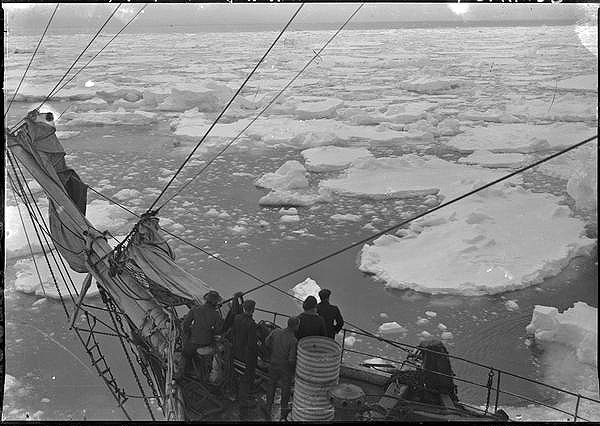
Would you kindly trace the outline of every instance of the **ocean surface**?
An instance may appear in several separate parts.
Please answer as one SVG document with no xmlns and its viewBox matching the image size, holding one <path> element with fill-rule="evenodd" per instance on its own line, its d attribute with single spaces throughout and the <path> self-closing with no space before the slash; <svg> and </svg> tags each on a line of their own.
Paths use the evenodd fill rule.
<svg viewBox="0 0 600 426">
<path fill-rule="evenodd" d="M 553 87 L 557 80 L 597 73 L 597 57 L 581 41 L 575 26 L 386 29 L 343 31 L 283 96 L 291 101 L 309 96 L 343 101 L 345 105 L 374 111 L 396 102 L 439 102 L 439 112 L 501 106 L 520 96 L 528 100 L 559 101 L 564 94 Z M 153 119 L 133 125 L 129 116 L 117 114 L 107 122 L 95 122 L 89 115 L 119 111 L 115 102 L 135 91 L 168 94 L 173 87 L 191 91 L 210 82 L 235 90 L 277 34 L 273 32 L 235 33 L 123 34 L 45 107 L 58 114 L 69 108 L 57 130 L 79 132 L 63 140 L 69 163 L 91 187 L 104 187 L 109 197 L 123 189 L 136 189 L 140 194 L 122 203 L 141 214 L 167 182 L 160 170 L 175 171 L 196 139 L 175 135 L 175 121 L 189 108 L 148 109 Z M 579 300 L 598 307 L 598 277 L 597 252 L 572 260 L 561 272 L 537 285 L 504 294 L 479 296 L 433 295 L 387 287 L 357 269 L 360 246 L 276 283 L 285 291 L 309 277 L 332 290 L 332 299 L 347 320 L 374 332 L 381 323 L 381 313 L 409 329 L 404 341 L 417 345 L 423 330 L 436 334 L 438 322 L 446 325 L 454 337 L 446 343 L 451 354 L 575 390 L 579 384 L 548 371 L 553 365 L 524 333 L 535 305 L 557 306 L 561 311 Z M 393 200 L 367 200 L 340 196 L 313 209 L 299 208 L 300 223 L 280 223 L 279 208 L 263 208 L 257 201 L 268 192 L 253 185 L 256 178 L 278 169 L 286 160 L 304 161 L 299 149 L 289 145 L 254 144 L 246 137 L 238 148 L 234 146 L 161 211 L 160 216 L 176 222 L 174 233 L 267 280 L 374 233 L 362 227 L 376 217 L 381 227 L 399 221 Z M 5 394 L 3 419 L 23 419 L 26 414 L 37 419 L 118 420 L 125 417 L 92 367 L 78 340 L 70 330 L 60 302 L 54 299 L 33 305 L 40 297 L 15 291 L 15 259 L 9 259 L 5 274 L 6 371 L 18 384 Z M 289 81 L 331 35 L 333 31 L 296 31 L 285 34 L 241 93 L 247 100 L 269 99 Z M 89 40 L 89 35 L 48 35 L 33 65 L 7 118 L 12 124 L 43 99 Z M 170 241 L 183 267 L 227 296 L 253 287 L 257 283 L 177 240 Z M 5 39 L 5 88 L 15 88 L 37 41 L 37 36 L 15 36 Z M 453 161 L 459 154 L 439 144 L 449 137 L 442 136 L 424 144 L 389 144 L 373 146 L 370 151 L 377 157 L 426 152 Z M 401 88 L 399 82 L 421 75 L 447 75 L 462 83 L 460 87 L 444 94 L 415 93 Z M 118 383 L 132 395 L 138 393 L 117 341 L 105 338 L 103 347 Z M 566 192 L 566 181 L 535 170 L 523 174 L 525 186 L 535 192 L 548 192 L 564 198 L 565 204 L 574 207 Z M 297 302 L 267 287 L 253 294 L 259 308 L 290 313 L 300 312 Z M 552 404 L 561 398 L 532 384 L 506 379 L 504 389 Z M 402 360 L 404 355 L 360 336 L 352 349 Z M 479 406 L 485 403 L 485 391 L 466 384 L 459 384 L 460 399 Z M 456 374 L 484 384 L 489 371 L 475 369 L 457 361 L 453 365 Z M 367 201 L 375 210 L 357 222 L 331 221 L 332 214 L 358 213 Z M 257 110 L 239 108 L 223 117 L 224 124 L 255 116 Z M 147 419 L 144 404 L 133 398 L 125 404 L 133 419 Z M 592 214 L 573 213 L 585 223 L 587 236 L 597 239 L 597 224 Z M 225 103 L 220 96 L 203 111 L 207 120 L 214 118 Z M 202 161 L 214 155 L 218 141 L 213 140 L 194 157 Z M 596 103 L 597 91 L 578 92 L 581 102 Z M 428 310 L 438 314 L 428 326 L 415 324 Z M 413 213 L 422 211 L 421 200 L 405 200 L 405 207 Z M 79 110 L 78 105 L 98 97 L 110 102 Z M 524 406 L 525 402 L 503 396 L 499 405 Z M 198 165 L 185 167 L 180 183 L 197 172 Z M 94 44 L 86 60 L 111 37 L 107 34 Z M 330 172 L 310 176 L 311 183 L 338 174 Z M 205 215 L 212 207 L 230 216 L 218 218 Z M 507 310 L 506 300 L 517 300 L 518 309 Z M 350 140 L 344 144 L 361 146 L 362 140 Z M 87 120 L 74 122 L 83 111 Z M 6 205 L 15 205 L 8 192 Z M 145 108 L 125 106 L 127 112 Z M 89 191 L 89 200 L 101 198 Z"/>
</svg>

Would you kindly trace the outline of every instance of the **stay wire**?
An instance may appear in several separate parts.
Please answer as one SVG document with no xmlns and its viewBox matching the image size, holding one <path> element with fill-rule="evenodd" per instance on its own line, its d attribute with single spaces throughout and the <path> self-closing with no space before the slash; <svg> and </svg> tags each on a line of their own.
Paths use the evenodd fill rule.
<svg viewBox="0 0 600 426">
<path fill-rule="evenodd" d="M 80 73 L 96 58 L 126 29 L 143 11 L 149 4 L 147 4 L 138 10 L 138 11 L 110 40 L 84 65 L 63 84 L 61 86 L 54 94 L 55 95 L 59 92 L 75 78 Z M 58 120 L 69 109 L 71 105 L 69 105 L 61 112 L 57 118 Z"/>
<path fill-rule="evenodd" d="M 80 59 L 85 53 L 90 46 L 96 39 L 104 28 L 116 13 L 123 4 L 118 4 L 106 20 L 92 38 L 87 45 L 75 60 L 50 92 L 41 103 L 34 109 L 39 110 L 55 93 L 55 91 L 60 85 Z M 16 124 L 9 132 L 12 133 L 25 121 L 22 120 Z"/>
<path fill-rule="evenodd" d="M 31 65 L 45 36 L 48 29 L 56 13 L 60 3 L 57 3 L 42 34 L 34 51 L 24 72 L 14 93 L 9 103 L 5 112 L 4 117 L 6 119 L 8 113 L 17 95 Z"/>
<path fill-rule="evenodd" d="M 304 6 L 303 2 L 294 13 L 287 23 L 260 59 L 230 100 L 213 122 L 209 128 L 180 166 L 151 205 L 145 213 L 149 213 L 169 187 L 184 167 L 207 137 L 208 135 L 233 102 L 249 80 L 264 60 L 274 47 L 277 42 L 281 37 Z"/>
<path fill-rule="evenodd" d="M 279 281 L 292 275 L 349 250 L 381 236 L 422 217 L 459 201 L 498 183 L 502 182 L 539 165 L 579 147 L 597 138 L 597 134 L 580 142 L 563 149 L 556 153 L 541 159 L 531 164 L 474 189 L 447 202 L 443 203 L 436 207 L 419 214 L 399 223 L 389 227 L 375 234 L 346 246 L 286 273 L 283 274 L 265 283 L 244 292 L 243 296 L 273 283 Z M 225 303 L 233 299 L 228 299 Z"/>
<path fill-rule="evenodd" d="M 320 54 L 333 40 L 364 5 L 362 2 L 358 7 L 350 16 L 320 49 L 295 76 L 291 79 L 265 107 L 222 149 L 195 175 L 185 183 L 156 210 L 162 209 L 165 205 L 180 193 L 193 181 L 199 176 L 219 157 L 256 121 L 296 80 L 312 63 Z"/>
</svg>

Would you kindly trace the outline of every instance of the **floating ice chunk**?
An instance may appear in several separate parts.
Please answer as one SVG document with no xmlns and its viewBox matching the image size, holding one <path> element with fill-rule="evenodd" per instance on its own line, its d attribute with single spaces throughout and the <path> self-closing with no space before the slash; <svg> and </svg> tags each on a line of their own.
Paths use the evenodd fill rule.
<svg viewBox="0 0 600 426">
<path fill-rule="evenodd" d="M 429 320 L 426 318 L 422 318 L 420 316 L 416 322 L 416 324 L 421 326 L 429 323 Z"/>
<path fill-rule="evenodd" d="M 362 217 L 358 215 L 348 214 L 335 214 L 331 216 L 331 219 L 335 221 L 341 221 L 358 222 L 360 221 Z"/>
<path fill-rule="evenodd" d="M 563 214 L 555 215 L 555 209 L 559 206 L 560 198 L 550 194 L 534 193 L 519 187 L 512 187 L 507 184 L 490 191 L 483 191 L 438 213 L 451 220 L 438 225 L 426 227 L 414 238 L 409 239 L 386 235 L 363 247 L 359 269 L 371 273 L 391 287 L 398 288 L 410 288 L 418 291 L 435 294 L 455 294 L 470 295 L 495 294 L 540 283 L 546 278 L 558 274 L 574 257 L 589 254 L 595 245 L 595 240 L 584 237 L 584 221 Z"/>
<path fill-rule="evenodd" d="M 80 131 L 57 131 L 56 134 L 57 138 L 58 138 L 61 140 L 68 139 L 80 134 Z"/>
<path fill-rule="evenodd" d="M 502 176 L 500 172 L 453 163 L 431 156 L 421 157 L 413 153 L 399 157 L 388 157 L 357 160 L 341 177 L 320 181 L 320 187 L 349 196 L 366 197 L 375 199 L 404 198 L 427 195 L 435 195 L 441 192 L 448 196 L 457 195 L 472 189 L 473 180 L 491 181 Z"/>
<path fill-rule="evenodd" d="M 459 159 L 459 163 L 472 164 L 478 164 L 486 167 L 497 168 L 507 168 L 518 167 L 530 160 L 531 156 L 519 153 L 495 153 L 485 150 L 477 150 L 468 156 Z"/>
<path fill-rule="evenodd" d="M 344 345 L 347 347 L 353 347 L 357 339 L 353 336 L 347 336 L 344 341 Z"/>
<path fill-rule="evenodd" d="M 514 124 L 497 124 L 469 129 L 444 143 L 462 152 L 470 152 L 480 150 L 488 150 L 492 152 L 513 152 L 528 153 L 563 148 L 587 138 L 594 134 L 594 129 L 582 123 L 556 123 L 548 125 Z"/>
<path fill-rule="evenodd" d="M 307 278 L 302 282 L 298 284 L 291 289 L 293 295 L 298 298 L 304 301 L 308 296 L 314 296 L 319 301 L 318 294 L 321 289 L 319 285 L 315 281 L 310 278 Z"/>
<path fill-rule="evenodd" d="M 439 323 L 438 326 L 437 326 L 440 331 L 445 331 L 447 330 L 447 326 L 445 324 L 441 323 Z"/>
<path fill-rule="evenodd" d="M 383 313 L 383 312 L 379 314 L 379 316 L 381 319 L 385 319 L 389 318 L 389 315 L 387 313 Z"/>
<path fill-rule="evenodd" d="M 148 125 L 156 121 L 156 114 L 141 111 L 127 112 L 124 108 L 120 108 L 116 111 L 105 111 L 73 112 L 68 112 L 63 115 L 63 120 L 69 120 L 63 125 L 66 127 L 79 127 L 105 125 L 128 125 L 135 126 Z"/>
<path fill-rule="evenodd" d="M 431 333 L 425 330 L 424 330 L 419 333 L 419 337 L 423 339 L 428 339 L 432 337 Z"/>
<path fill-rule="evenodd" d="M 529 122 L 538 121 L 591 122 L 597 120 L 597 109 L 587 97 L 570 94 L 559 96 L 555 96 L 555 100 L 548 98 L 547 100 L 531 99 L 526 99 L 522 98 L 511 102 L 507 105 L 507 112 Z"/>
<path fill-rule="evenodd" d="M 378 332 L 382 334 L 390 334 L 407 333 L 408 330 L 403 326 L 394 321 L 395 322 L 390 322 L 384 323 L 378 327 Z"/>
<path fill-rule="evenodd" d="M 280 215 L 297 215 L 298 213 L 297 209 L 293 207 L 287 209 L 283 208 L 280 209 L 279 212 Z"/>
<path fill-rule="evenodd" d="M 335 118 L 337 109 L 343 106 L 343 102 L 338 99 L 320 99 L 304 98 L 304 102 L 297 103 L 293 113 L 296 117 L 302 120 L 306 120 L 330 118 Z"/>
<path fill-rule="evenodd" d="M 453 334 L 451 332 L 445 331 L 443 332 L 442 332 L 440 337 L 441 337 L 442 340 L 448 340 L 453 339 Z"/>
<path fill-rule="evenodd" d="M 453 136 L 461 132 L 460 127 L 460 123 L 457 119 L 451 118 L 446 118 L 437 124 L 437 134 L 441 136 Z"/>
<path fill-rule="evenodd" d="M 260 219 L 259 224 L 262 227 L 266 227 L 270 225 L 269 221 L 261 220 Z"/>
<path fill-rule="evenodd" d="M 307 170 L 314 172 L 325 172 L 341 170 L 349 166 L 354 161 L 361 158 L 372 158 L 372 154 L 365 148 L 351 148 L 332 146 L 325 146 L 323 147 L 311 148 L 301 152 L 305 160 Z"/>
<path fill-rule="evenodd" d="M 289 223 L 298 222 L 300 221 L 300 217 L 297 215 L 284 215 L 280 217 L 280 222 L 285 223 Z"/>
<path fill-rule="evenodd" d="M 291 191 L 283 190 L 274 190 L 259 199 L 259 204 L 265 206 L 288 206 L 307 207 L 319 203 L 331 202 L 332 198 L 331 193 L 325 189 L 321 189 L 317 192 L 310 190 Z"/>
<path fill-rule="evenodd" d="M 549 81 L 540 83 L 541 86 L 546 88 L 563 90 L 568 91 L 589 91 L 598 92 L 598 74 L 588 74 L 586 75 L 582 75 L 556 81 Z"/>
<path fill-rule="evenodd" d="M 46 298 L 41 298 L 32 303 L 32 306 L 38 306 L 43 304 L 48 301 L 47 300 Z"/>
<path fill-rule="evenodd" d="M 309 185 L 306 176 L 306 170 L 302 164 L 295 160 L 290 160 L 285 163 L 276 171 L 272 173 L 267 173 L 255 181 L 255 185 L 259 187 L 271 189 L 284 190 L 307 188 Z"/>
<path fill-rule="evenodd" d="M 205 216 L 210 217 L 217 217 L 220 213 L 217 209 L 213 208 L 210 208 L 205 214 Z"/>
<path fill-rule="evenodd" d="M 526 328 L 527 334 L 533 334 L 536 340 L 561 344 L 572 348 L 580 361 L 597 367 L 597 308 L 590 306 L 583 302 L 576 302 L 574 306 L 559 314 L 558 308 L 539 305 L 535 305 L 531 322 Z"/>
<path fill-rule="evenodd" d="M 598 152 L 596 148 L 591 156 L 584 158 L 580 167 L 576 168 L 573 172 L 567 183 L 567 192 L 575 201 L 577 210 L 588 210 L 597 211 L 597 198 Z"/>
<path fill-rule="evenodd" d="M 38 278 L 34 262 L 30 259 L 24 259 L 18 260 L 14 266 L 16 273 L 16 279 L 14 283 L 15 290 L 28 294 L 34 294 L 48 298 L 70 300 L 70 294 L 77 298 L 76 293 L 79 293 L 82 284 L 87 274 L 75 272 L 70 270 L 69 275 L 74 283 L 74 287 L 67 277 L 67 285 L 62 278 L 57 276 L 58 290 L 56 287 L 51 273 L 43 255 L 35 255 L 35 261 L 40 275 Z M 99 295 L 99 290 L 93 282 L 85 296 L 92 297 Z M 58 253 L 54 252 L 54 256 L 60 256 Z"/>
<path fill-rule="evenodd" d="M 426 310 L 425 315 L 430 318 L 434 318 L 437 317 L 437 313 L 433 311 L 427 311 Z"/>
<path fill-rule="evenodd" d="M 102 200 L 94 200 L 87 206 L 86 217 L 96 228 L 102 231 L 107 230 L 111 232 L 118 232 L 135 217 L 118 206 Z"/>
<path fill-rule="evenodd" d="M 138 191 L 134 189 L 122 189 L 112 196 L 116 199 L 123 201 L 130 200 L 142 196 L 142 194 Z"/>
<path fill-rule="evenodd" d="M 408 123 L 416 121 L 426 117 L 427 116 L 427 112 L 437 105 L 436 103 L 421 101 L 411 102 L 400 104 L 393 104 L 388 106 L 387 110 L 383 116 L 384 121 L 389 121 L 395 123 Z"/>
<path fill-rule="evenodd" d="M 231 215 L 225 211 L 223 211 L 217 215 L 217 218 L 222 219 L 227 219 L 231 217 Z"/>
<path fill-rule="evenodd" d="M 515 311 L 519 309 L 519 307 L 518 303 L 514 300 L 507 300 L 505 303 L 505 308 L 509 311 Z"/>
</svg>

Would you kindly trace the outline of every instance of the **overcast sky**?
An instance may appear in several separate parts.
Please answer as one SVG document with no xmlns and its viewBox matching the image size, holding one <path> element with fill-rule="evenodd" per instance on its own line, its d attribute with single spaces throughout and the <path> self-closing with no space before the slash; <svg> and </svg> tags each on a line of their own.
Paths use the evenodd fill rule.
<svg viewBox="0 0 600 426">
<path fill-rule="evenodd" d="M 397 3 L 376 3 L 365 5 L 352 21 L 357 23 L 372 22 L 451 21 L 534 20 L 572 20 L 593 19 L 598 5 L 591 5 L 519 3 L 503 4 L 419 4 Z M 133 31 L 136 27 L 169 26 L 194 26 L 201 31 L 203 27 L 228 26 L 235 25 L 284 24 L 299 4 L 150 4 L 143 13 L 132 25 Z M 83 27 L 103 21 L 116 5 L 104 3 L 78 4 L 61 4 L 53 22 L 53 28 Z M 6 20 L 9 30 L 21 29 L 30 32 L 44 27 L 55 5 L 51 3 L 43 4 L 3 4 Z M 306 4 L 296 19 L 295 26 L 300 28 L 306 23 L 339 23 L 344 21 L 359 3 L 329 4 Z M 117 21 L 125 22 L 143 5 L 139 4 L 123 4 L 117 14 Z"/>
</svg>

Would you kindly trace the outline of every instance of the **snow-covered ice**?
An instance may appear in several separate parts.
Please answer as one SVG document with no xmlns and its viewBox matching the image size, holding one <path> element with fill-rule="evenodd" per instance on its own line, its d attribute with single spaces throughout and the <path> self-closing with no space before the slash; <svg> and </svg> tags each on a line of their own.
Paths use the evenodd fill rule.
<svg viewBox="0 0 600 426">
<path fill-rule="evenodd" d="M 509 311 L 515 311 L 519 309 L 519 307 L 518 303 L 514 300 L 507 300 L 505 303 L 505 308 Z"/>
<path fill-rule="evenodd" d="M 487 150 L 493 152 L 512 152 L 529 153 L 564 148 L 588 138 L 594 134 L 594 129 L 582 123 L 556 123 L 547 125 L 517 124 L 492 124 L 486 127 L 479 127 L 471 128 L 451 138 L 445 144 L 462 152 L 470 152 L 480 150 Z"/>
<path fill-rule="evenodd" d="M 522 188 L 505 185 L 488 189 L 416 222 L 422 224 L 422 230 L 413 229 L 414 238 L 401 238 L 386 234 L 362 248 L 360 270 L 374 274 L 376 278 L 395 288 L 408 288 L 432 294 L 455 294 L 470 295 L 493 294 L 537 284 L 547 277 L 556 275 L 576 256 L 589 254 L 597 241 L 584 236 L 584 222 L 571 216 L 571 211 L 567 206 L 559 205 L 560 198 L 550 194 L 533 193 Z"/>
<path fill-rule="evenodd" d="M 485 150 L 478 150 L 467 156 L 459 159 L 459 163 L 468 164 L 478 164 L 486 167 L 495 168 L 510 168 L 519 167 L 530 160 L 531 156 L 519 153 L 495 153 Z"/>
<path fill-rule="evenodd" d="M 304 300 L 309 296 L 313 296 L 319 300 L 318 293 L 321 289 L 319 285 L 311 278 L 307 278 L 302 282 L 298 284 L 291 289 L 292 294 L 299 299 Z"/>
<path fill-rule="evenodd" d="M 77 299 L 75 291 L 78 293 L 81 289 L 81 285 L 87 274 L 85 273 L 80 273 L 69 270 L 69 275 L 74 282 L 75 290 L 67 277 L 68 286 L 59 276 L 57 282 L 60 290 L 57 290 L 53 280 L 52 275 L 43 255 L 35 255 L 35 263 L 30 259 L 22 259 L 17 261 L 14 267 L 16 272 L 16 279 L 14 285 L 15 290 L 29 294 L 33 294 L 54 299 L 58 299 L 62 296 L 63 300 L 70 300 L 69 290 Z M 99 294 L 97 287 L 94 280 L 85 297 L 93 297 Z M 37 271 L 39 271 L 40 277 L 38 277 L 35 266 L 37 264 Z M 61 256 L 57 253 L 54 253 L 55 256 Z"/>
<path fill-rule="evenodd" d="M 317 191 L 309 189 L 299 190 L 274 190 L 259 199 L 259 205 L 266 206 L 287 206 L 306 207 L 311 206 L 317 203 L 325 203 L 333 201 L 330 191 L 322 188 Z"/>
<path fill-rule="evenodd" d="M 587 74 L 585 75 L 577 76 L 559 80 L 543 82 L 539 85 L 545 88 L 552 89 L 556 88 L 560 90 L 571 91 L 591 91 L 598 92 L 598 74 Z"/>
<path fill-rule="evenodd" d="M 389 157 L 361 160 L 357 160 L 341 177 L 320 181 L 320 187 L 349 196 L 365 197 L 374 199 L 405 198 L 427 195 L 436 195 L 440 192 L 446 196 L 457 195 L 471 189 L 470 180 L 480 180 L 484 183 L 498 178 L 504 175 L 499 172 L 477 167 L 462 165 L 447 161 L 431 156 L 422 157 L 415 154 L 409 154 L 399 157 Z"/>
<path fill-rule="evenodd" d="M 361 158 L 371 158 L 372 154 L 365 148 L 360 147 L 356 148 L 328 146 L 307 149 L 301 152 L 305 160 L 306 169 L 312 172 L 325 172 L 341 170 L 349 166 L 354 161 Z"/>
<path fill-rule="evenodd" d="M 392 334 L 407 333 L 408 330 L 403 326 L 394 321 L 395 322 L 388 322 L 381 324 L 378 328 L 378 332 L 382 334 Z"/>
<path fill-rule="evenodd" d="M 527 333 L 533 335 L 537 341 L 555 343 L 567 346 L 574 350 L 579 361 L 592 365 L 597 367 L 597 327 L 598 309 L 583 302 L 576 302 L 573 306 L 561 312 L 555 307 L 535 305 L 530 324 L 526 328 Z"/>
<path fill-rule="evenodd" d="M 255 185 L 262 188 L 281 190 L 301 189 L 309 187 L 307 176 L 306 178 L 307 172 L 304 166 L 299 162 L 295 160 L 289 160 L 272 173 L 267 173 L 255 181 Z"/>
<path fill-rule="evenodd" d="M 111 232 L 118 232 L 122 231 L 123 227 L 131 222 L 135 217 L 118 206 L 102 200 L 95 200 L 87 205 L 86 217 L 93 226 L 101 231 L 107 230 Z"/>
<path fill-rule="evenodd" d="M 358 222 L 362 219 L 362 217 L 358 215 L 350 214 L 335 214 L 331 216 L 331 220 L 337 221 Z"/>
<path fill-rule="evenodd" d="M 463 85 L 463 82 L 455 79 L 444 77 L 421 76 L 400 82 L 399 85 L 403 89 L 420 93 L 433 94 L 442 93 L 448 90 L 455 89 Z"/>
</svg>

